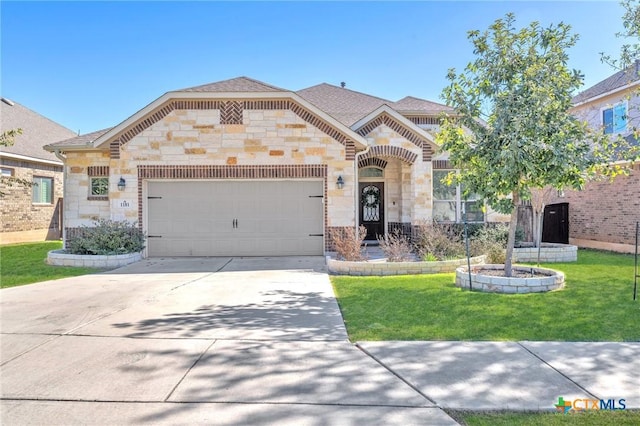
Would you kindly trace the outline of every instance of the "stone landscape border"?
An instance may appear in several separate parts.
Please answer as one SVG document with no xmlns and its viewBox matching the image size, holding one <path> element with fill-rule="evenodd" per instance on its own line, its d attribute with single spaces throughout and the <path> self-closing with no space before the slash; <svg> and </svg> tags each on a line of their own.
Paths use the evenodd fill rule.
<svg viewBox="0 0 640 426">
<path fill-rule="evenodd" d="M 564 288 L 565 276 L 563 272 L 544 268 L 540 268 L 522 265 L 513 266 L 513 271 L 532 272 L 538 276 L 528 278 L 504 277 L 488 275 L 484 275 L 477 271 L 481 269 L 488 270 L 504 270 L 504 264 L 490 264 L 473 267 L 471 269 L 472 288 L 477 291 L 503 293 L 524 293 L 545 292 Z M 456 269 L 456 286 L 461 288 L 470 289 L 468 268 L 465 266 Z"/>
<path fill-rule="evenodd" d="M 327 266 L 329 273 L 337 275 L 372 276 L 407 275 L 420 274 L 429 274 L 453 272 L 459 267 L 467 264 L 467 258 L 441 261 L 388 262 L 384 260 L 362 261 L 358 262 L 354 261 L 343 261 L 327 257 Z M 470 258 L 471 265 L 480 265 L 485 263 L 486 255 Z"/>
<path fill-rule="evenodd" d="M 66 253 L 66 250 L 54 250 L 48 252 L 47 260 L 47 264 L 55 266 L 63 266 L 86 267 L 106 269 L 112 269 L 120 267 L 142 260 L 142 252 L 114 255 L 79 255 Z"/>
<path fill-rule="evenodd" d="M 540 250 L 540 262 L 544 263 L 565 262 L 577 262 L 578 247 L 574 245 L 554 243 L 542 243 Z M 538 262 L 538 248 L 535 247 L 514 248 L 514 254 L 517 262 Z"/>
</svg>

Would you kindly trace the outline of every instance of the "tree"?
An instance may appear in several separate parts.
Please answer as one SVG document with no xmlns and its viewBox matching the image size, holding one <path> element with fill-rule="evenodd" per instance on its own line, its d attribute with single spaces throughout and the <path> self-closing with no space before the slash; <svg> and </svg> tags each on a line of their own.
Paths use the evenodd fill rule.
<svg viewBox="0 0 640 426">
<path fill-rule="evenodd" d="M 601 60 L 615 68 L 621 70 L 626 69 L 632 65 L 636 60 L 640 58 L 640 0 L 623 0 L 620 3 L 624 10 L 622 19 L 623 23 L 623 31 L 617 32 L 616 36 L 620 38 L 629 39 L 629 42 L 624 44 L 621 48 L 619 58 L 614 58 L 610 55 L 601 52 Z"/>
<path fill-rule="evenodd" d="M 18 128 L 5 131 L 0 134 L 0 145 L 5 147 L 13 145 L 16 137 L 22 133 L 22 129 Z M 3 187 L 11 187 L 15 185 L 26 187 L 30 187 L 34 184 L 27 180 L 10 176 L 0 176 L 0 182 Z M 0 198 L 4 197 L 7 194 L 0 188 Z"/>
<path fill-rule="evenodd" d="M 517 204 L 531 198 L 531 189 L 550 186 L 559 190 L 565 187 L 580 188 L 612 152 L 613 143 L 569 114 L 573 92 L 581 86 L 583 77 L 577 70 L 569 70 L 567 50 L 575 44 L 578 37 L 570 33 L 570 26 L 563 23 L 545 28 L 534 22 L 519 30 L 515 29 L 515 15 L 509 14 L 503 19 L 498 19 L 484 33 L 474 29 L 467 34 L 474 48 L 475 59 L 459 74 L 452 68 L 447 77 L 450 83 L 443 91 L 443 99 L 458 112 L 455 118 L 445 117 L 437 139 L 444 150 L 449 152 L 450 160 L 460 171 L 449 175 L 446 181 L 462 185 L 464 198 L 474 193 L 484 198 L 491 207 L 500 212 L 511 215 L 504 274 L 511 277 L 513 251 L 517 221 Z M 611 175 L 616 168 L 612 166 L 607 169 Z"/>
</svg>

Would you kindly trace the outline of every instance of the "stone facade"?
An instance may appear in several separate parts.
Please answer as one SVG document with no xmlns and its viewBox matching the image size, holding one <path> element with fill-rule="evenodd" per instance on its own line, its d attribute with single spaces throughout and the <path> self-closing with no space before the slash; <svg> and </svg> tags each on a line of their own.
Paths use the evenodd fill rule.
<svg viewBox="0 0 640 426">
<path fill-rule="evenodd" d="M 53 179 L 53 198 L 51 204 L 33 204 L 32 199 L 32 188 L 16 185 L 11 187 L 3 186 L 2 191 L 6 194 L 3 198 L 0 209 L 2 220 L 2 231 L 0 235 L 3 244 L 16 242 L 31 241 L 60 238 L 63 189 L 63 166 L 18 160 L 2 157 L 1 162 L 3 168 L 12 170 L 14 177 L 32 181 L 34 177 L 45 177 Z"/>
</svg>

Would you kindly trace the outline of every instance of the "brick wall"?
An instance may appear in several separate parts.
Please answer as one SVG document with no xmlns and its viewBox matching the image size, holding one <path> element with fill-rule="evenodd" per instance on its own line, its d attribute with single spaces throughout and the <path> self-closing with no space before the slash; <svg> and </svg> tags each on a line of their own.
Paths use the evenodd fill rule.
<svg viewBox="0 0 640 426">
<path fill-rule="evenodd" d="M 570 238 L 597 241 L 620 244 L 635 244 L 635 223 L 640 220 L 640 164 L 637 164 L 629 176 L 618 176 L 612 183 L 608 180 L 598 181 L 588 183 L 583 191 L 565 191 L 565 197 L 552 200 L 554 202 L 569 202 Z"/>
<path fill-rule="evenodd" d="M 53 178 L 53 199 L 50 205 L 32 204 L 32 188 L 20 186 L 6 187 L 4 184 L 2 190 L 5 194 L 0 205 L 2 221 L 1 233 L 49 229 L 59 229 L 60 225 L 59 220 L 60 203 L 63 196 L 63 179 L 62 166 L 34 163 L 3 158 L 1 161 L 2 167 L 12 169 L 15 177 L 31 181 L 34 176 Z"/>
</svg>

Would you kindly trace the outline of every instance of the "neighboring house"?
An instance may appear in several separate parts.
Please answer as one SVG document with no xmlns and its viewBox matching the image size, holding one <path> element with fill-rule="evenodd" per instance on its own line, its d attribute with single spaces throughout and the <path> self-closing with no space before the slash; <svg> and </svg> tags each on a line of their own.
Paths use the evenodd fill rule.
<svg viewBox="0 0 640 426">
<path fill-rule="evenodd" d="M 65 230 L 66 240 L 74 238 L 80 227 L 100 218 L 137 221 L 148 235 L 147 256 L 284 255 L 320 255 L 331 249 L 332 233 L 362 223 L 368 230 L 368 239 L 396 230 L 409 234 L 414 226 L 434 218 L 459 222 L 462 202 L 458 190 L 443 190 L 437 181 L 448 172 L 449 165 L 444 156 L 438 157 L 433 133 L 438 127 L 440 113 L 451 109 L 435 102 L 410 97 L 394 102 L 325 83 L 295 92 L 243 77 L 166 93 L 115 127 L 50 145 L 46 149 L 66 158 Z M 470 220 L 486 221 L 478 202 L 469 202 Z"/>
<path fill-rule="evenodd" d="M 640 160 L 631 165 L 632 169 L 628 176 L 617 176 L 613 182 L 601 180 L 588 183 L 583 191 L 565 191 L 564 198 L 557 197 L 553 202 L 560 203 L 568 203 L 569 233 L 569 241 L 579 246 L 627 252 L 634 252 L 636 222 L 640 222 Z M 613 137 L 621 136 L 633 144 L 638 144 L 634 132 L 640 125 L 640 91 L 639 62 L 630 68 L 619 72 L 576 95 L 573 100 L 574 106 L 571 111 L 578 119 L 587 121 L 593 128 L 599 129 Z"/>
<path fill-rule="evenodd" d="M 16 242 L 37 241 L 60 238 L 61 225 L 61 201 L 63 194 L 63 163 L 53 154 L 42 149 L 44 145 L 73 137 L 74 132 L 13 101 L 1 97 L 0 108 L 0 131 L 4 132 L 9 130 L 21 128 L 23 132 L 15 138 L 13 147 L 0 147 L 1 174 L 27 180 L 35 183 L 31 188 L 17 185 L 10 187 L 3 185 L 2 191 L 6 194 L 1 200 L 2 228 L 0 234 L 0 240 L 3 244 Z"/>
</svg>

